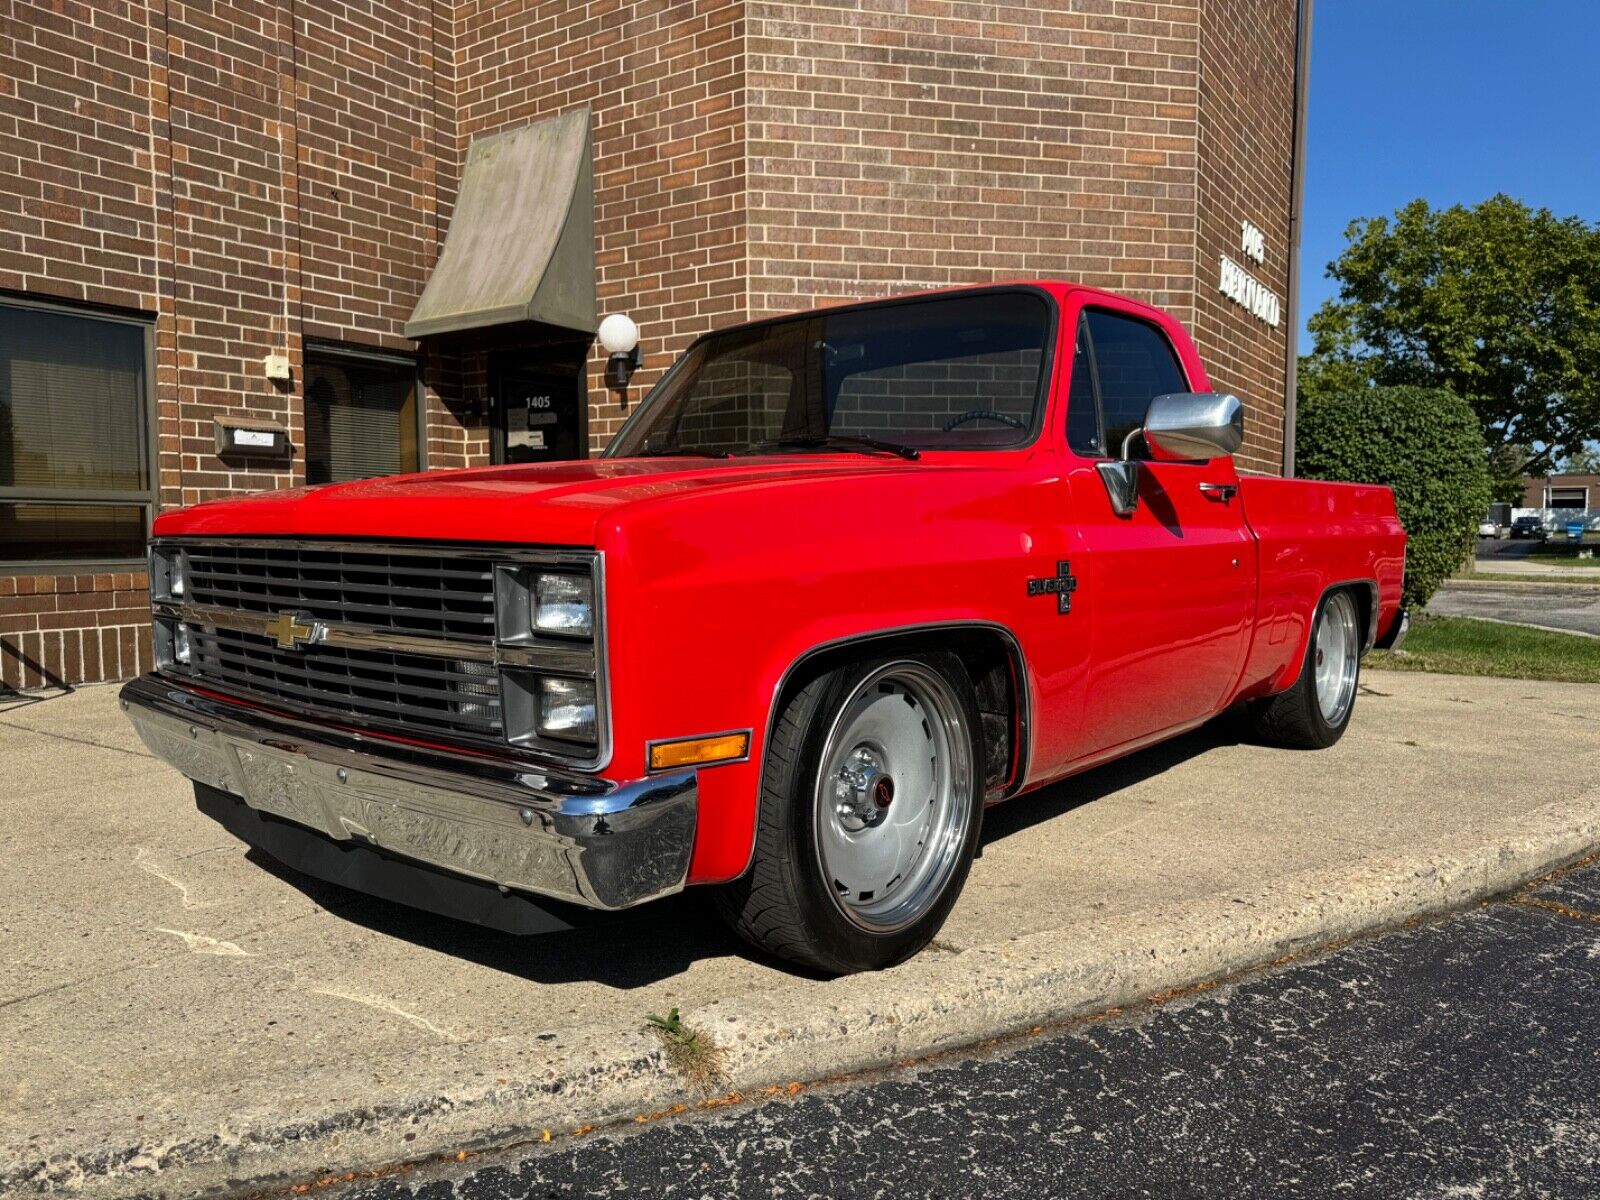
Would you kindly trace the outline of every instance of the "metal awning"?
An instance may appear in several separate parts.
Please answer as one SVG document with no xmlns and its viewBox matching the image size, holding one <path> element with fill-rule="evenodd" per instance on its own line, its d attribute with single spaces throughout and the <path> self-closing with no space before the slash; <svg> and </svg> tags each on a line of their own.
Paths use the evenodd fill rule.
<svg viewBox="0 0 1600 1200">
<path fill-rule="evenodd" d="M 405 328 L 406 337 L 416 338 L 528 321 L 594 334 L 597 317 L 593 225 L 594 210 L 589 110 L 581 109 L 554 118 L 472 140 L 461 185 L 442 253 Z"/>
</svg>

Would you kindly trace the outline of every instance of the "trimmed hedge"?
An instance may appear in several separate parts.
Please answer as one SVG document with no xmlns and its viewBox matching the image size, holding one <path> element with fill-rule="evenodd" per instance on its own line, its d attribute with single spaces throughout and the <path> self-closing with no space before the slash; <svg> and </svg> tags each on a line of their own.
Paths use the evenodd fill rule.
<svg viewBox="0 0 1600 1200">
<path fill-rule="evenodd" d="M 1473 551 L 1477 528 L 1490 501 L 1485 442 L 1476 415 L 1466 402 L 1448 390 L 1400 386 L 1366 388 L 1307 399 L 1298 414 L 1296 430 L 1296 470 L 1301 477 L 1385 484 L 1394 490 L 1399 518 L 1409 537 L 1404 599 L 1416 612 Z"/>
</svg>

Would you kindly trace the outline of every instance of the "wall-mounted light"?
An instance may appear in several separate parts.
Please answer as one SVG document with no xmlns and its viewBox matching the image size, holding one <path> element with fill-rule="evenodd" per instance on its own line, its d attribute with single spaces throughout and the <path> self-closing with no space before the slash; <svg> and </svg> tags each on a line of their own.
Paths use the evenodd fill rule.
<svg viewBox="0 0 1600 1200">
<path fill-rule="evenodd" d="M 602 320 L 598 329 L 598 339 L 609 356 L 606 369 L 607 386 L 618 393 L 620 399 L 625 396 L 632 373 L 642 366 L 642 352 L 639 345 L 639 332 L 636 323 L 625 314 L 610 314 Z"/>
</svg>

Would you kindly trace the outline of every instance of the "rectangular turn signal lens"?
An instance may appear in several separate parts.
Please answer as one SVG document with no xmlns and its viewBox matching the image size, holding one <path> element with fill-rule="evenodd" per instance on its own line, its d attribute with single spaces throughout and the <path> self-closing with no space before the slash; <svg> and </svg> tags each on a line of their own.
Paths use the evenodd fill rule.
<svg viewBox="0 0 1600 1200">
<path fill-rule="evenodd" d="M 748 756 L 750 735 L 746 732 L 735 733 L 657 743 L 649 747 L 649 769 L 654 771 L 737 760 Z"/>
</svg>

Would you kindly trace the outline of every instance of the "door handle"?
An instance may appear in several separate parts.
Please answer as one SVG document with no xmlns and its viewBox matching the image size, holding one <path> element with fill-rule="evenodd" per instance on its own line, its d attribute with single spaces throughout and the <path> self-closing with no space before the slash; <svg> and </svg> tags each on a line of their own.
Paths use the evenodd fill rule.
<svg viewBox="0 0 1600 1200">
<path fill-rule="evenodd" d="M 1209 498 L 1221 500 L 1225 503 L 1229 501 L 1237 494 L 1238 484 L 1228 483 L 1201 482 L 1198 489 Z"/>
</svg>

